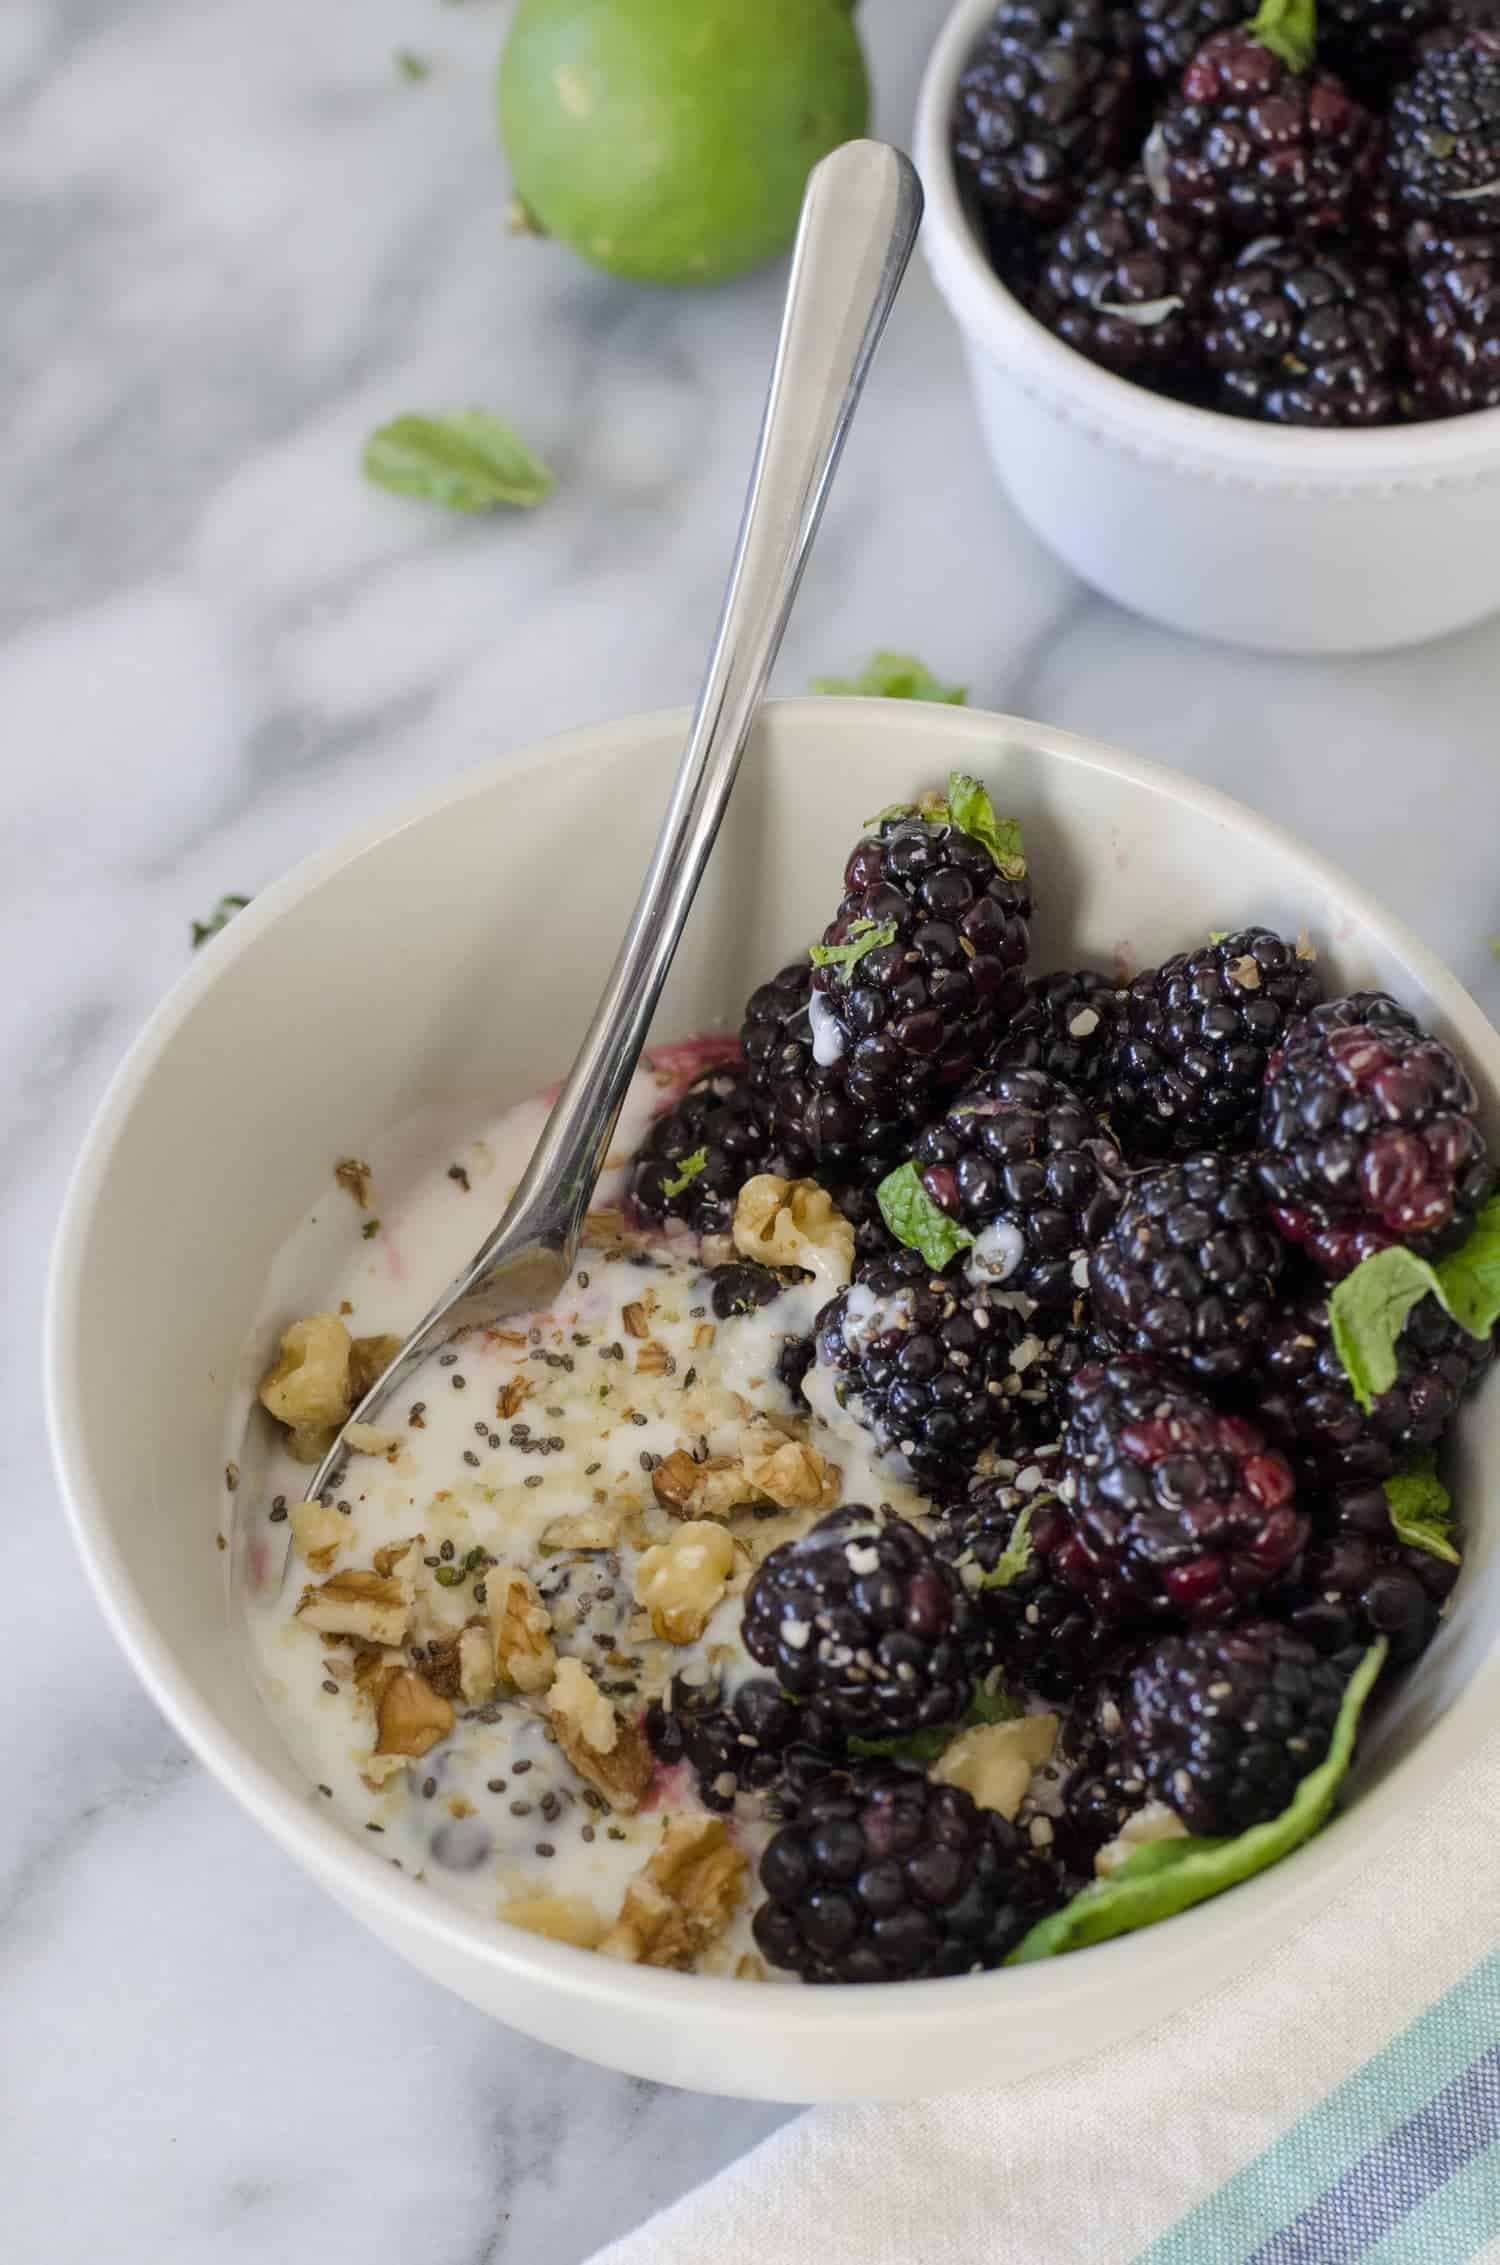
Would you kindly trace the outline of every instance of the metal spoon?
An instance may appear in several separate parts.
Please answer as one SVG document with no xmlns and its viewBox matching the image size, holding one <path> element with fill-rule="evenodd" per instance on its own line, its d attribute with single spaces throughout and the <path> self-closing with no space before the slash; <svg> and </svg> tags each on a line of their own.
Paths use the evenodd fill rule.
<svg viewBox="0 0 1500 2265">
<path fill-rule="evenodd" d="M 782 328 L 740 530 L 712 653 L 655 852 L 632 921 L 583 1043 L 508 1209 L 467 1269 L 439 1298 L 347 1420 L 369 1424 L 431 1352 L 463 1329 L 546 1308 L 572 1272 L 585 1215 L 632 1075 L 734 783 L 754 715 L 779 648 L 845 438 L 915 241 L 924 200 L 916 173 L 902 153 L 880 142 L 858 139 L 832 152 L 810 174 L 788 285 Z M 308 1500 L 329 1489 L 345 1452 L 342 1430 L 308 1486 Z"/>
</svg>

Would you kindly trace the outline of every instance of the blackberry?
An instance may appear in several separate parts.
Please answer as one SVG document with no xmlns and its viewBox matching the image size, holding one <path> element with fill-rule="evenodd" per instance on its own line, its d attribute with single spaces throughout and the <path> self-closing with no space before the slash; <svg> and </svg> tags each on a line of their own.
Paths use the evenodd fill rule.
<svg viewBox="0 0 1500 2265">
<path fill-rule="evenodd" d="M 751 1261 L 740 1260 L 727 1262 L 709 1270 L 707 1278 L 712 1285 L 711 1302 L 715 1318 L 722 1321 L 745 1316 L 760 1310 L 781 1295 L 784 1289 L 808 1278 L 800 1269 L 776 1269 Z"/>
<path fill-rule="evenodd" d="M 1395 1025 L 1415 1033 L 1420 1031 L 1420 1025 L 1411 1012 L 1385 992 L 1355 992 L 1324 1001 L 1312 1007 L 1301 1019 L 1299 1031 L 1328 1031 L 1358 1026 L 1373 1027 Z"/>
<path fill-rule="evenodd" d="M 1079 1764 L 1065 1782 L 1060 1810 L 1054 1821 L 1054 1847 L 1074 1883 L 1081 1886 L 1097 1876 L 1095 1860 L 1100 1850 L 1119 1837 L 1147 1800 L 1145 1784 L 1116 1753 L 1111 1764 Z"/>
<path fill-rule="evenodd" d="M 1177 955 L 1131 982 L 1107 1071 L 1111 1121 L 1128 1155 L 1146 1157 L 1241 1144 L 1252 1134 L 1268 1058 L 1286 1029 L 1317 1002 L 1321 989 L 1312 962 L 1269 930 L 1257 927 L 1236 932 L 1198 952 Z"/>
<path fill-rule="evenodd" d="M 1142 54 L 1147 69 L 1156 80 L 1171 82 L 1179 78 L 1208 39 L 1215 34 L 1242 26 L 1245 20 L 1244 0 L 1136 0 L 1134 12 L 1142 28 Z"/>
<path fill-rule="evenodd" d="M 1197 52 L 1147 140 L 1144 161 L 1147 176 L 1163 204 L 1243 235 L 1339 228 L 1379 160 L 1375 121 L 1331 72 L 1313 67 L 1298 69 L 1246 27 L 1214 33 Z"/>
<path fill-rule="evenodd" d="M 1482 29 L 1448 34 L 1425 45 L 1417 69 L 1393 96 L 1387 128 L 1386 171 L 1397 197 L 1407 211 L 1471 231 L 1500 223 L 1500 31 Z"/>
<path fill-rule="evenodd" d="M 1490 1191 L 1491 1174 L 1485 1142 L 1476 1124 L 1477 1096 L 1466 1071 L 1447 1046 L 1420 1031 L 1386 1020 L 1377 1026 L 1293 1027 L 1271 1060 L 1261 1108 L 1262 1174 L 1279 1230 L 1332 1272 L 1384 1245 L 1401 1242 L 1433 1256 L 1457 1240 Z"/>
<path fill-rule="evenodd" d="M 817 1061 L 809 1009 L 813 972 L 809 959 L 790 964 L 750 995 L 740 1035 L 751 1084 L 765 1111 L 772 1137 L 793 1171 L 815 1171 L 826 1181 L 837 1186 L 845 1177 L 880 1176 L 883 1152 L 859 1148 L 863 1127 L 830 1066 Z"/>
<path fill-rule="evenodd" d="M 961 1788 L 933 1783 L 917 1768 L 874 1763 L 828 1776 L 801 1801 L 797 1820 L 774 1834 L 761 1859 L 759 1876 L 766 1898 L 753 1917 L 755 1939 L 766 1960 L 811 1982 L 865 1983 L 960 1974 L 998 1966 L 1032 1924 L 1061 1901 L 1061 1874 L 1010 1822 L 981 1808 Z"/>
<path fill-rule="evenodd" d="M 1408 238 L 1409 286 L 1406 304 L 1405 354 L 1419 404 L 1429 416 L 1444 416 L 1500 406 L 1500 240 L 1494 232 L 1456 234 L 1431 223 L 1415 222 Z"/>
<path fill-rule="evenodd" d="M 1222 1620 L 1288 1567 L 1303 1545 L 1308 1525 L 1296 1506 L 1292 1469 L 1250 1422 L 1217 1411 L 1144 1356 L 1122 1356 L 1080 1369 L 1069 1388 L 1070 1416 L 1063 1444 L 1069 1533 L 1049 1554 L 1059 1576 L 1090 1598 L 1101 1613 L 1121 1618 L 1167 1613 L 1198 1624 Z"/>
<path fill-rule="evenodd" d="M 1089 1257 L 1089 1278 L 1095 1322 L 1121 1350 L 1146 1353 L 1210 1383 L 1243 1376 L 1254 1363 L 1274 1320 L 1276 1290 L 1285 1252 L 1270 1225 L 1264 1196 L 1250 1159 L 1211 1153 L 1148 1169 L 1130 1180 L 1119 1216 Z"/>
<path fill-rule="evenodd" d="M 879 1452 L 897 1458 L 918 1481 L 929 1486 L 962 1480 L 984 1448 L 1016 1437 L 1033 1340 L 1019 1314 L 996 1305 L 987 1292 L 932 1273 L 917 1252 L 905 1250 L 861 1266 L 857 1281 L 822 1309 L 817 1324 L 818 1367 L 831 1372 L 835 1399 L 875 1439 Z"/>
<path fill-rule="evenodd" d="M 743 1607 L 742 1638 L 751 1657 L 774 1672 L 781 1689 L 800 1701 L 815 1702 L 842 1734 L 881 1738 L 959 1719 L 987 1662 L 980 1618 L 954 1574 L 915 1527 L 898 1517 L 847 1504 L 819 1518 L 805 1534 L 770 1551 L 749 1582 Z"/>
<path fill-rule="evenodd" d="M 644 1730 L 654 1755 L 668 1766 L 685 1760 L 694 1769 L 703 1806 L 722 1812 L 731 1811 L 739 1794 L 765 1792 L 781 1778 L 786 1752 L 795 1742 L 834 1757 L 842 1748 L 833 1727 L 817 1706 L 798 1707 L 785 1698 L 770 1678 L 751 1678 L 742 1683 L 726 1706 L 717 1678 L 695 1686 L 680 1675 L 672 1677 L 666 1701 L 654 1701 L 645 1711 Z"/>
<path fill-rule="evenodd" d="M 630 1189 L 636 1207 L 646 1219 L 678 1218 L 701 1234 L 724 1233 L 731 1229 L 737 1193 L 745 1180 L 767 1167 L 773 1149 L 766 1113 L 743 1073 L 717 1068 L 695 1078 L 675 1104 L 652 1124 L 639 1152 Z"/>
<path fill-rule="evenodd" d="M 1412 1663 L 1435 1635 L 1446 1600 L 1458 1577 L 1459 1567 L 1421 1548 L 1402 1543 L 1393 1530 L 1387 1496 L 1378 1481 L 1337 1487 L 1320 1513 L 1312 1540 L 1289 1580 L 1279 1588 L 1274 1602 L 1289 1626 L 1327 1655 L 1346 1658 L 1383 1635 L 1390 1645 L 1387 1673 Z"/>
<path fill-rule="evenodd" d="M 1391 423 L 1398 415 L 1397 379 L 1401 337 L 1400 303 L 1393 276 L 1379 257 L 1361 254 L 1351 246 L 1269 238 L 1248 246 L 1212 286 L 1210 311 L 1200 334 L 1204 362 L 1220 374 L 1220 407 L 1277 423 L 1334 428 Z"/>
<path fill-rule="evenodd" d="M 1039 280 L 1028 302 L 1031 313 L 1058 337 L 1096 363 L 1126 375 L 1146 377 L 1184 364 L 1209 301 L 1210 287 L 1222 256 L 1216 232 L 1191 216 L 1170 211 L 1159 204 L 1139 169 L 1119 178 L 1106 176 L 1094 183 L 1044 248 Z"/>
<path fill-rule="evenodd" d="M 982 44 L 960 78 L 953 129 L 954 156 L 961 180 L 969 182 L 983 209 L 995 215 L 1022 214 L 1047 224 L 1059 222 L 1081 183 L 1122 154 L 1134 125 L 1135 101 L 1132 67 L 1120 41 L 1116 15 L 1104 0 L 1001 0 Z"/>
<path fill-rule="evenodd" d="M 1049 1555 L 1068 1533 L 1067 1517 L 1044 1489 L 1023 1492 L 1012 1477 L 975 1478 L 962 1501 L 947 1510 L 933 1544 L 972 1594 L 990 1633 L 994 1656 L 1008 1688 L 1021 1689 L 1055 1702 L 1070 1700 L 1119 1644 L 1118 1630 L 1110 1623 L 1101 1623 L 1077 1589 L 1056 1578 Z M 983 1575 L 992 1574 L 1012 1543 L 1019 1518 L 1030 1507 L 1026 1538 L 1031 1550 L 1022 1570 L 1003 1587 L 983 1587 Z"/>
<path fill-rule="evenodd" d="M 1125 1679 L 1121 1703 L 1123 1748 L 1152 1795 L 1169 1805 L 1194 1835 L 1233 1835 L 1278 1815 L 1292 1798 L 1299 1780 L 1326 1758 L 1343 1696 L 1347 1673 L 1303 1638 L 1274 1622 L 1252 1621 L 1165 1638 L 1141 1656 Z"/>
<path fill-rule="evenodd" d="M 1072 1090 L 1041 1070 L 993 1068 L 920 1134 L 913 1156 L 924 1188 L 937 1205 L 976 1236 L 965 1262 L 970 1279 L 1009 1292 L 1020 1292 L 1048 1309 L 1072 1306 L 1083 1288 L 1084 1253 L 1106 1232 L 1118 1209 L 1125 1169 L 1122 1158 L 1087 1105 Z"/>
<path fill-rule="evenodd" d="M 950 822 L 895 813 L 857 843 L 845 867 L 845 896 L 819 947 L 827 956 L 815 970 L 808 1011 L 814 1064 L 831 1070 L 828 1087 L 845 1104 L 834 1128 L 837 1137 L 872 1158 L 908 1146 L 916 1128 L 934 1113 L 943 1095 L 974 1075 L 993 1041 L 1021 1003 L 1030 901 L 1028 882 L 1001 872 L 988 848 Z"/>
<path fill-rule="evenodd" d="M 1384 113 L 1396 86 L 1416 64 L 1421 40 L 1448 25 L 1455 11 L 1449 0 L 1319 0 L 1317 15 L 1319 53 L 1322 60 L 1371 108 Z"/>
<path fill-rule="evenodd" d="M 1316 1295 L 1278 1313 L 1262 1351 L 1261 1379 L 1256 1396 L 1256 1418 L 1287 1453 L 1327 1483 L 1378 1481 L 1397 1473 L 1442 1439 L 1466 1394 L 1478 1385 L 1492 1357 L 1491 1341 L 1471 1336 L 1430 1296 L 1413 1307 L 1396 1345 L 1396 1382 L 1365 1412 L 1360 1408 L 1333 1343 L 1326 1296 Z"/>
<path fill-rule="evenodd" d="M 1027 980 L 1024 1001 L 999 1040 L 991 1060 L 996 1066 L 1042 1070 L 1087 1098 L 1103 1098 L 1108 1051 L 1120 1012 L 1121 990 L 1111 979 L 1090 971 L 1060 971 Z"/>
</svg>

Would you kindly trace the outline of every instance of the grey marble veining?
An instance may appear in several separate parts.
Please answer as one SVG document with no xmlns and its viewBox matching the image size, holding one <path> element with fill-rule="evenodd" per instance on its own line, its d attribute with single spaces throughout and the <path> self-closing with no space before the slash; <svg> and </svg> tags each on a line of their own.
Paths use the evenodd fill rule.
<svg viewBox="0 0 1500 2265">
<path fill-rule="evenodd" d="M 133 1683 L 81 1587 L 46 1464 L 36 1376 L 44 1256 L 69 1161 L 108 1073 L 186 960 L 188 921 L 432 778 L 581 721 L 691 697 L 716 604 L 774 333 L 779 274 L 699 297 L 641 293 L 584 272 L 553 246 L 508 237 L 487 87 L 506 12 L 499 0 L 6 0 L 0 11 L 0 483 L 0 1249 L 6 1679 L 21 1714 L 0 1746 L 0 2184 L 7 2265 L 229 2265 L 289 2256 L 334 2265 L 570 2265 L 764 2134 L 776 2110 L 657 2091 L 531 2046 L 436 1991 L 344 1920 L 187 1760 Z M 1496 1006 L 1499 634 L 1492 626 L 1420 652 L 1355 663 L 1271 661 L 1188 644 L 1089 597 L 1020 528 L 985 476 L 954 335 L 919 267 L 894 320 L 780 667 L 781 688 L 858 666 L 877 644 L 911 647 L 976 699 L 1117 739 L 1229 787 L 1325 847 L 1402 912 Z M 558 470 L 556 497 L 535 517 L 458 523 L 365 487 L 357 468 L 364 433 L 393 412 L 472 401 L 509 413 Z M 863 0 L 883 130 L 900 139 L 942 0 Z M 398 46 L 431 58 L 431 78 L 407 85 L 392 66 Z"/>
</svg>

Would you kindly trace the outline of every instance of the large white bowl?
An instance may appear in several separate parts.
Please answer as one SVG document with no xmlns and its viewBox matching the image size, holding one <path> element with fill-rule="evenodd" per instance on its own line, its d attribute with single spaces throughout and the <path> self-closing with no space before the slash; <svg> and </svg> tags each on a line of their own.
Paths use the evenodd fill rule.
<svg viewBox="0 0 1500 2265">
<path fill-rule="evenodd" d="M 101 1107 L 75 1174 L 57 1246 L 47 1331 L 47 1386 L 56 1463 L 78 1541 L 104 1610 L 139 1675 L 184 1740 L 269 1833 L 385 1942 L 473 2003 L 534 2036 L 609 2065 L 679 2085 L 792 2100 L 909 2096 L 1018 2078 L 1111 2044 L 1224 1981 L 1324 1903 L 1477 1744 L 1500 1710 L 1500 1557 L 1480 1474 L 1500 1461 L 1500 1402 L 1493 1387 L 1466 1414 L 1458 1444 L 1458 1481 L 1473 1537 L 1451 1622 L 1367 1741 L 1350 1811 L 1276 1871 L 1155 1930 L 1025 1970 L 876 1989 L 774 1989 L 626 1967 L 467 1916 L 394 1870 L 313 1800 L 257 1699 L 223 1593 L 225 1409 L 274 1252 L 345 1154 L 428 1102 L 471 1100 L 476 1124 L 563 1070 L 615 948 L 663 805 L 685 718 L 665 715 L 582 732 L 439 788 L 269 888 L 193 965 L 132 1050 Z M 963 766 L 1025 827 L 1037 882 L 1036 965 L 1109 963 L 1121 948 L 1139 961 L 1251 918 L 1315 933 L 1338 981 L 1388 984 L 1463 1048 L 1493 1117 L 1500 1094 L 1500 1040 L 1453 978 L 1335 869 L 1235 803 L 1152 765 L 1032 723 L 935 706 L 801 699 L 766 711 L 658 1021 L 663 1036 L 731 1019 L 754 982 L 807 942 L 836 899 L 842 858 L 863 816 Z M 413 1316 L 440 1285 L 412 1282 Z"/>
<path fill-rule="evenodd" d="M 1364 431 L 1318 432 L 1254 424 L 1163 398 L 1092 364 L 1038 324 L 993 273 L 960 195 L 949 144 L 957 80 L 993 10 L 993 0 L 958 0 L 930 58 L 920 95 L 914 149 L 928 199 L 922 241 L 936 281 L 960 328 L 987 448 L 1021 515 L 1074 570 L 1119 602 L 1185 631 L 1253 646 L 1292 651 L 1370 651 L 1420 642 L 1500 610 L 1500 409 L 1442 421 Z"/>
</svg>

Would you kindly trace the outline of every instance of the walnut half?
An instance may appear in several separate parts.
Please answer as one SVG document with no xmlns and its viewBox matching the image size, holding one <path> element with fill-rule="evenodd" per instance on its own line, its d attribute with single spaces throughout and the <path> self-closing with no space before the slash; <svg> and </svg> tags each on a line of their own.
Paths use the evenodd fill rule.
<svg viewBox="0 0 1500 2265">
<path fill-rule="evenodd" d="M 552 1682 L 557 1666 L 548 1610 L 527 1574 L 517 1568 L 497 1566 L 486 1573 L 485 1582 L 497 1674 L 525 1695 L 544 1692 Z"/>
<path fill-rule="evenodd" d="M 316 1587 L 305 1588 L 296 1613 L 308 1627 L 328 1635 L 352 1635 L 368 1643 L 385 1646 L 398 1646 L 406 1639 L 412 1608 L 411 1586 L 399 1577 L 378 1575 L 375 1571 L 351 1570 L 336 1573 Z"/>
<path fill-rule="evenodd" d="M 737 1199 L 733 1230 L 736 1247 L 742 1255 L 768 1267 L 798 1267 L 816 1275 L 830 1290 L 847 1286 L 853 1273 L 854 1229 L 823 1188 L 809 1179 L 788 1180 L 773 1174 L 760 1174 L 744 1183 Z"/>
<path fill-rule="evenodd" d="M 608 1800 L 612 1808 L 626 1814 L 635 1811 L 649 1783 L 652 1766 L 650 1751 L 639 1725 L 625 1721 L 595 1685 L 586 1668 L 573 1657 L 560 1659 L 548 1697 L 549 1716 L 562 1752 L 577 1773 Z"/>
<path fill-rule="evenodd" d="M 723 1596 L 736 1561 L 735 1545 L 726 1527 L 715 1522 L 690 1520 L 676 1527 L 665 1543 L 647 1549 L 639 1559 L 634 1578 L 634 1597 L 650 1614 L 653 1631 L 660 1639 L 677 1645 L 696 1642 Z"/>
<path fill-rule="evenodd" d="M 657 1967 L 685 1969 L 728 1928 L 739 1900 L 747 1860 L 720 1816 L 684 1815 L 669 1820 L 657 1849 L 631 1883 L 616 1921 L 597 1946 L 602 1955 Z"/>
</svg>

